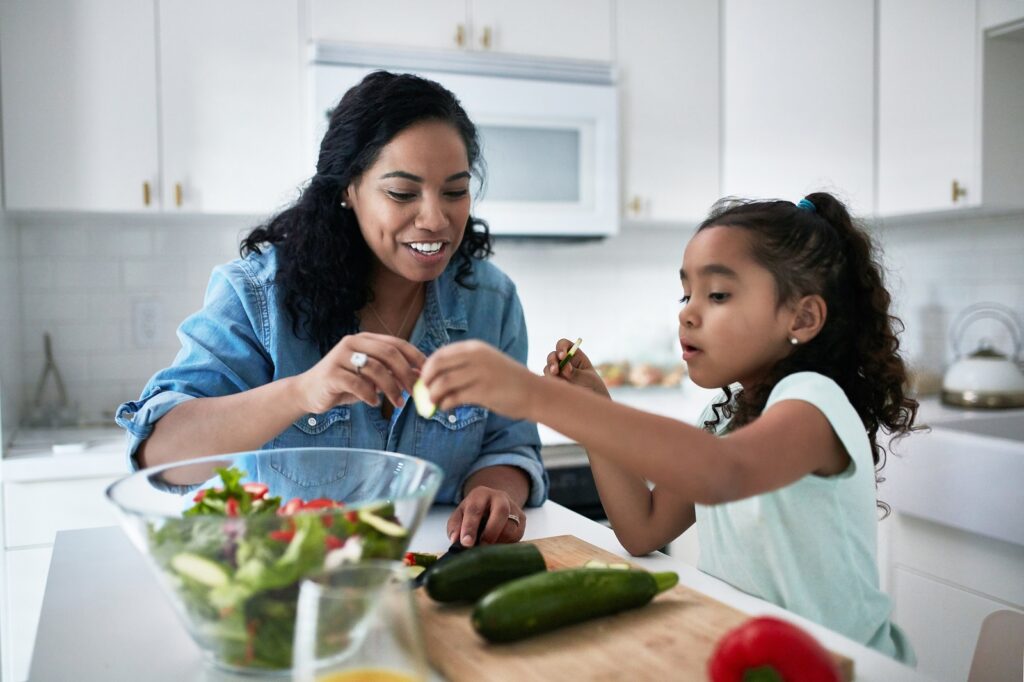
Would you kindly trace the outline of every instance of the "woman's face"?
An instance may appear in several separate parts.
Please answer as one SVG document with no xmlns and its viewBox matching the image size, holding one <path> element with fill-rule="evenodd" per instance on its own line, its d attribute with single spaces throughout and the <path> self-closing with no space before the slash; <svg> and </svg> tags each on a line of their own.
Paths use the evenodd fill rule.
<svg viewBox="0 0 1024 682">
<path fill-rule="evenodd" d="M 383 147 L 375 163 L 349 185 L 343 196 L 354 212 L 365 240 L 383 268 L 410 281 L 421 282 L 435 279 L 444 271 L 463 237 L 470 211 L 470 173 L 466 149 L 460 134 L 449 123 L 426 121 L 407 127 Z"/>
</svg>

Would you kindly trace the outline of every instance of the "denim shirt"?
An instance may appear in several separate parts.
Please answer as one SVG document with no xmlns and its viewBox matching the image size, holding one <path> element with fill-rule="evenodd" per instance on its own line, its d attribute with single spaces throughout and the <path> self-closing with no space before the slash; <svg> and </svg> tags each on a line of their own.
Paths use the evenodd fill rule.
<svg viewBox="0 0 1024 682">
<path fill-rule="evenodd" d="M 202 309 L 185 320 L 177 330 L 182 346 L 171 366 L 152 376 L 138 400 L 120 405 L 114 420 L 127 431 L 129 467 L 138 469 L 136 454 L 139 444 L 151 434 L 156 421 L 180 403 L 193 398 L 234 394 L 307 371 L 322 358 L 314 341 L 296 337 L 276 282 L 276 254 L 273 248 L 214 268 Z M 400 452 L 434 462 L 446 472 L 436 502 L 457 504 L 462 500 L 465 480 L 478 470 L 495 465 L 509 465 L 520 468 L 530 479 L 529 506 L 542 505 L 548 494 L 548 479 L 539 455 L 540 441 L 535 423 L 509 419 L 476 405 L 463 405 L 449 411 L 439 410 L 428 420 L 419 417 L 411 403 L 396 409 L 388 420 L 378 408 L 359 402 L 334 407 L 322 414 L 304 414 L 262 448 L 275 450 L 269 457 L 269 469 L 258 474 L 279 496 L 308 498 L 321 495 L 344 476 L 344 471 L 331 470 L 285 448 L 314 447 L 351 447 Z M 456 262 L 452 262 L 439 278 L 427 284 L 425 304 L 409 341 L 427 355 L 445 344 L 466 339 L 482 339 L 524 364 L 528 353 L 524 314 L 513 282 L 491 263 L 473 260 L 472 290 L 455 283 Z"/>
</svg>

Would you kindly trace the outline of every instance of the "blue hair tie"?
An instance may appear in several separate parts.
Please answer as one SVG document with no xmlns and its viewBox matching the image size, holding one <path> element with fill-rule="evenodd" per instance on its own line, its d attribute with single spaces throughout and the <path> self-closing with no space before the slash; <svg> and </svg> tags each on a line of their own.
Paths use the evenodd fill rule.
<svg viewBox="0 0 1024 682">
<path fill-rule="evenodd" d="M 803 198 L 796 204 L 797 208 L 814 213 L 816 212 L 816 206 L 812 202 L 805 198 Z"/>
</svg>

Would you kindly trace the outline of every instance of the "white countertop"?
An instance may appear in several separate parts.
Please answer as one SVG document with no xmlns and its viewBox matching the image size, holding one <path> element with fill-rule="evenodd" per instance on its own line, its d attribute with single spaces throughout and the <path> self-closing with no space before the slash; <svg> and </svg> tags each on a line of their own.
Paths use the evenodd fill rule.
<svg viewBox="0 0 1024 682">
<path fill-rule="evenodd" d="M 61 531 L 57 536 L 32 661 L 31 680 L 42 682 L 73 679 L 80 681 L 135 680 L 178 682 L 185 680 L 248 680 L 207 667 L 197 646 L 192 642 L 143 559 L 119 528 Z M 648 557 L 628 559 L 650 570 L 674 570 L 680 574 L 680 583 L 751 614 L 773 614 L 787 618 L 805 628 L 829 648 L 853 659 L 857 681 L 893 682 L 923 680 L 927 678 L 877 652 L 765 602 L 742 593 L 680 561 L 656 552 Z M 627 557 L 611 530 L 550 501 L 542 507 L 528 510 L 527 539 L 570 534 L 621 556 Z M 411 550 L 441 551 L 448 546 L 444 531 L 451 507 L 438 506 L 431 510 L 412 542 Z"/>
</svg>

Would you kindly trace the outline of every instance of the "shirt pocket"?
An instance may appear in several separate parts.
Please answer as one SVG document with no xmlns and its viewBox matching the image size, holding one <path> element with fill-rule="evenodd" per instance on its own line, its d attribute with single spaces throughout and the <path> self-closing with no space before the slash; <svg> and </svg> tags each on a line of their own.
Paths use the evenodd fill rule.
<svg viewBox="0 0 1024 682">
<path fill-rule="evenodd" d="M 325 457 L 314 452 L 303 452 L 294 448 L 348 447 L 351 440 L 351 414 L 350 407 L 334 407 L 324 414 L 307 414 L 294 422 L 273 441 L 272 447 L 275 451 L 270 454 L 270 467 L 283 477 L 300 486 L 313 487 L 331 483 L 344 477 L 346 467 L 329 457 Z"/>
<path fill-rule="evenodd" d="M 439 410 L 429 419 L 417 419 L 416 440 L 416 455 L 440 465 L 445 471 L 447 476 L 455 476 L 461 480 L 462 471 L 480 455 L 489 410 L 478 406 L 460 406 L 447 412 Z"/>
</svg>

